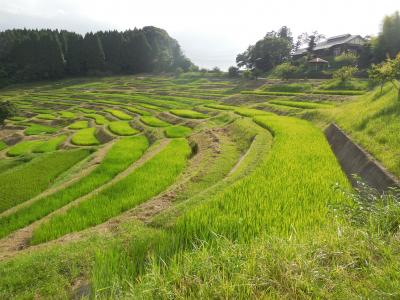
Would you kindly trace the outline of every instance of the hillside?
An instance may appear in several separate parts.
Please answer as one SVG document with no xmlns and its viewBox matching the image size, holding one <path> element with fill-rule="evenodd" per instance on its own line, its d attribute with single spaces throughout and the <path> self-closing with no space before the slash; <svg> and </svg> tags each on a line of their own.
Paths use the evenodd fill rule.
<svg viewBox="0 0 400 300">
<path fill-rule="evenodd" d="M 399 195 L 395 193 L 380 195 L 367 189 L 360 194 L 355 193 L 323 134 L 326 125 L 333 120 L 396 175 L 400 175 L 399 145 L 400 107 L 394 91 L 388 84 L 381 95 L 379 89 L 369 91 L 366 82 L 358 82 L 359 91 L 326 89 L 329 83 L 319 80 L 280 81 L 272 80 L 245 81 L 210 75 L 188 73 L 176 77 L 145 75 L 69 79 L 56 82 L 13 86 L 0 91 L 0 100 L 9 100 L 19 108 L 18 115 L 8 120 L 0 135 L 0 298 L 43 299 L 59 298 L 140 299 L 202 298 L 227 299 L 270 298 L 274 299 L 347 298 L 398 298 L 400 282 L 399 232 L 400 216 Z"/>
</svg>

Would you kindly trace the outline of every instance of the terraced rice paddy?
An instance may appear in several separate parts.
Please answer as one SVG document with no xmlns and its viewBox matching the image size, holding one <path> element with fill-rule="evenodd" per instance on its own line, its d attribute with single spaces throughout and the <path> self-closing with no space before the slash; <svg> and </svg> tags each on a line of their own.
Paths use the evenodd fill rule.
<svg viewBox="0 0 400 300">
<path fill-rule="evenodd" d="M 86 114 L 85 117 L 88 118 L 95 120 L 95 123 L 98 125 L 104 125 L 109 123 L 109 120 L 102 115 L 97 114 L 93 114 L 93 113 L 91 114 Z"/>
<path fill-rule="evenodd" d="M 0 173 L 0 188 L 2 192 L 2 196 L 0 206 L 0 212 L 12 207 L 29 199 L 46 189 L 56 177 L 67 170 L 88 155 L 90 151 L 82 150 L 76 150 L 72 151 L 66 151 L 56 152 L 36 158 L 29 162 L 7 172 Z"/>
<path fill-rule="evenodd" d="M 85 146 L 97 145 L 100 144 L 100 143 L 95 134 L 96 130 L 96 128 L 87 128 L 85 129 L 81 129 L 75 133 L 72 137 L 71 142 L 76 145 Z"/>
<path fill-rule="evenodd" d="M 324 137 L 323 129 L 331 121 L 336 121 L 395 172 L 398 168 L 398 136 L 394 133 L 400 122 L 395 116 L 398 108 L 394 92 L 385 87 L 383 96 L 373 92 L 355 99 L 352 91 L 322 90 L 322 81 L 280 84 L 269 81 L 245 81 L 187 73 L 177 77 L 146 75 L 63 80 L 55 84 L 35 84 L 0 91 L 0 99 L 9 99 L 19 107 L 18 115 L 7 121 L 0 133 L 0 299 L 88 298 L 186 299 L 319 298 L 384 298 L 388 295 L 398 296 L 398 252 L 394 242 L 397 231 L 398 214 L 390 210 L 390 219 L 378 214 L 389 209 L 377 210 L 379 229 L 374 231 L 357 223 L 364 219 L 375 225 L 375 215 L 354 220 L 347 214 L 356 208 L 356 213 L 364 213 L 348 195 L 352 188 Z M 393 234 L 388 234 L 385 225 L 392 220 Z M 357 111 L 362 111 L 362 120 L 355 121 Z"/>
<path fill-rule="evenodd" d="M 189 136 L 192 132 L 193 131 L 189 128 L 185 126 L 182 126 L 178 125 L 176 126 L 172 126 L 168 127 L 165 129 L 165 133 L 166 137 L 171 138 L 178 138 L 185 137 Z"/>
<path fill-rule="evenodd" d="M 109 123 L 108 127 L 111 132 L 117 135 L 123 136 L 127 136 L 132 135 L 139 133 L 139 131 L 131 127 L 129 123 L 125 121 L 115 121 Z"/>
<path fill-rule="evenodd" d="M 170 125 L 170 124 L 157 118 L 158 117 L 148 116 L 144 116 L 140 117 L 140 119 L 143 123 L 149 126 L 156 127 L 165 127 Z"/>
<path fill-rule="evenodd" d="M 88 121 L 82 120 L 84 121 L 77 121 L 70 125 L 68 128 L 71 129 L 75 130 L 88 128 L 89 126 L 89 125 Z"/>
<path fill-rule="evenodd" d="M 207 115 L 204 114 L 196 111 L 190 110 L 176 109 L 170 111 L 171 113 L 180 117 L 186 118 L 197 119 L 202 119 L 207 118 Z"/>
</svg>

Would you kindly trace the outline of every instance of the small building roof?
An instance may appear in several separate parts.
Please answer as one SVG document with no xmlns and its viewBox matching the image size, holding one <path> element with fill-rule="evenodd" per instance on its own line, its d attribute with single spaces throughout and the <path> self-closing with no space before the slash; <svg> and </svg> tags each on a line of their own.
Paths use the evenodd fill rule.
<svg viewBox="0 0 400 300">
<path fill-rule="evenodd" d="M 329 62 L 323 59 L 319 58 L 315 58 L 311 60 L 310 59 L 309 63 L 322 64 L 328 64 Z"/>
<path fill-rule="evenodd" d="M 315 52 L 317 50 L 328 49 L 336 45 L 344 44 L 349 43 L 353 40 L 357 38 L 362 38 L 360 39 L 365 40 L 359 35 L 344 34 L 342 35 L 334 36 L 327 39 L 321 42 L 317 43 L 314 49 Z M 302 48 L 295 51 L 294 56 L 299 55 L 305 54 L 307 52 L 307 48 Z"/>
</svg>

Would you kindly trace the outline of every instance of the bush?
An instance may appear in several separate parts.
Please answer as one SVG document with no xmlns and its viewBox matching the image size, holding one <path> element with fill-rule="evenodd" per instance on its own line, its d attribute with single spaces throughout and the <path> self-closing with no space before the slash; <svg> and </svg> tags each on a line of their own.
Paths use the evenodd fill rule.
<svg viewBox="0 0 400 300">
<path fill-rule="evenodd" d="M 297 67 L 288 62 L 279 65 L 274 69 L 272 74 L 277 77 L 286 80 L 290 78 L 294 78 L 299 72 L 299 67 Z"/>
<path fill-rule="evenodd" d="M 356 67 L 349 66 L 345 66 L 333 72 L 333 78 L 336 79 L 340 80 L 343 83 L 345 83 L 349 81 L 353 78 L 354 73 L 358 71 L 358 68 Z"/>
</svg>

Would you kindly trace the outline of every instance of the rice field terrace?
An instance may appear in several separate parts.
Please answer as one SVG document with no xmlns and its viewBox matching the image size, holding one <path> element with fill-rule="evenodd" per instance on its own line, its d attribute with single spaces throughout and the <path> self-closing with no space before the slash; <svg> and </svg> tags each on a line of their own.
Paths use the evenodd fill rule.
<svg viewBox="0 0 400 300">
<path fill-rule="evenodd" d="M 400 197 L 394 190 L 382 195 L 374 194 L 374 204 L 361 202 L 364 196 L 353 188 L 348 174 L 344 173 L 323 132 L 330 123 L 335 123 L 394 175 L 400 177 L 400 108 L 395 90 L 390 84 L 381 89 L 369 89 L 367 83 L 359 82 L 357 89 L 337 90 L 331 83 L 319 80 L 279 81 L 260 79 L 252 83 L 221 77 L 207 77 L 138 75 L 132 76 L 64 80 L 52 83 L 19 85 L 0 90 L 0 100 L 9 100 L 18 107 L 17 115 L 7 120 L 0 130 L 0 299 L 194 299 L 247 299 L 251 298 L 274 299 L 348 299 L 400 299 L 400 257 L 399 252 Z"/>
</svg>

